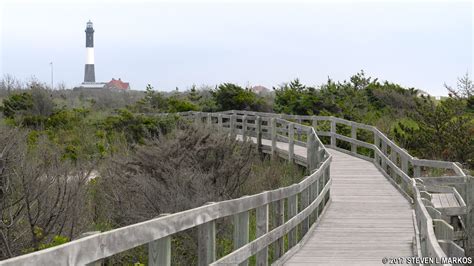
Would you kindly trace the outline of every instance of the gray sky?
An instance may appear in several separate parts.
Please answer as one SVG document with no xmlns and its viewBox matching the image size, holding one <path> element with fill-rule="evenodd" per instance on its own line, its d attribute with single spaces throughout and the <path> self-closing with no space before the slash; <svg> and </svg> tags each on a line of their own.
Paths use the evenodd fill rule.
<svg viewBox="0 0 474 266">
<path fill-rule="evenodd" d="M 126 2 L 76 3 L 53 2 L 40 4 L 22 1 L 0 4 L 1 26 L 1 74 L 9 73 L 21 79 L 29 79 L 32 75 L 44 82 L 50 83 L 50 61 L 54 62 L 55 83 L 63 81 L 71 87 L 83 81 L 85 58 L 85 25 L 90 18 L 94 24 L 96 81 L 108 81 L 113 77 L 129 81 L 133 89 L 144 89 L 148 82 L 159 90 L 185 89 L 194 83 L 212 85 L 224 82 L 233 82 L 242 85 L 263 85 L 269 88 L 298 77 L 305 84 L 318 85 L 326 81 L 328 76 L 336 80 L 347 79 L 361 69 L 372 76 L 425 90 L 434 95 L 445 95 L 444 82 L 454 85 L 457 77 L 473 70 L 473 7 L 471 2 L 407 2 L 329 2 L 271 3 L 267 2 L 217 3 Z"/>
</svg>

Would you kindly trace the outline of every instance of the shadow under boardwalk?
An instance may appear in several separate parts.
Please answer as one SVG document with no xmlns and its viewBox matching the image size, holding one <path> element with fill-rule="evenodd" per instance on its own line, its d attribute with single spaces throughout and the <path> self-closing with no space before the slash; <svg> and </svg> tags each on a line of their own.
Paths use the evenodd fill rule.
<svg viewBox="0 0 474 266">
<path fill-rule="evenodd" d="M 332 201 L 322 218 L 310 234 L 310 238 L 290 259 L 286 261 L 285 265 L 383 265 L 382 261 L 383 257 L 392 258 L 413 256 L 413 239 L 415 235 L 412 217 L 412 208 L 409 202 L 400 193 L 382 174 L 372 163 L 328 148 L 333 157 L 331 165 L 331 176 L 332 180 L 331 193 Z"/>
</svg>

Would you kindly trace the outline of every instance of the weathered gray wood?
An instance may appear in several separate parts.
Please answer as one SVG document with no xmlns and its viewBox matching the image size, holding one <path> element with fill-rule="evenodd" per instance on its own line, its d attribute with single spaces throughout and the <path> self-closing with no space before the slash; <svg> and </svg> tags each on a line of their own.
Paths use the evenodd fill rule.
<svg viewBox="0 0 474 266">
<path fill-rule="evenodd" d="M 264 235 L 268 232 L 268 228 L 269 224 L 268 215 L 269 206 L 270 205 L 266 204 L 262 206 L 261 206 L 256 209 L 256 236 L 257 238 Z M 256 265 L 259 266 L 264 266 L 268 265 L 268 247 L 265 247 L 261 249 L 263 250 L 258 251 L 256 255 Z"/>
<path fill-rule="evenodd" d="M 248 243 L 249 239 L 249 215 L 248 211 L 244 211 L 246 212 L 239 213 L 235 215 L 234 216 L 234 238 L 233 236 L 234 250 L 235 250 L 243 246 Z M 239 264 L 240 265 L 248 265 L 248 261 L 244 261 L 243 263 Z"/>
<path fill-rule="evenodd" d="M 218 114 L 218 129 L 221 131 L 223 127 L 223 118 L 222 114 Z"/>
<path fill-rule="evenodd" d="M 211 126 L 212 124 L 212 114 L 211 113 L 207 113 L 207 120 L 206 118 L 207 122 L 206 120 L 208 126 Z"/>
<path fill-rule="evenodd" d="M 408 175 L 409 173 L 408 162 L 408 158 L 405 156 L 401 154 L 400 153 L 401 167 L 402 171 L 406 174 Z"/>
<path fill-rule="evenodd" d="M 171 238 L 172 237 L 168 236 L 161 239 L 156 240 L 149 243 L 148 244 L 148 265 L 157 266 L 167 266 L 171 265 Z"/>
<path fill-rule="evenodd" d="M 296 215 L 297 213 L 297 205 L 298 207 L 297 199 L 298 199 L 297 195 L 294 195 L 288 198 L 288 219 L 290 219 Z M 291 229 L 288 236 L 288 244 L 289 248 L 295 246 L 298 240 L 297 239 L 296 228 Z"/>
<path fill-rule="evenodd" d="M 441 219 L 433 219 L 434 229 L 435 234 L 438 240 L 453 240 L 454 238 L 454 231 L 452 226 L 450 225 L 445 221 Z"/>
<path fill-rule="evenodd" d="M 357 127 L 353 125 L 351 127 L 351 138 L 356 139 L 357 139 Z M 353 153 L 357 153 L 357 145 L 355 143 L 351 143 L 351 152 Z"/>
<path fill-rule="evenodd" d="M 276 149 L 277 137 L 277 131 L 276 120 L 275 118 L 271 118 L 270 122 L 271 130 L 271 146 L 272 156 L 275 156 L 277 151 Z"/>
<path fill-rule="evenodd" d="M 466 248 L 466 255 L 469 256 L 474 257 L 474 201 L 474 177 L 472 176 L 467 176 L 467 180 L 465 186 L 465 202 L 467 206 L 466 224 L 466 228 L 470 228 L 471 229 L 467 231 L 468 237 L 468 245 Z"/>
<path fill-rule="evenodd" d="M 330 122 L 330 129 L 331 137 L 330 144 L 332 147 L 336 147 L 336 136 L 335 138 L 336 130 L 336 122 L 333 117 L 333 119 Z"/>
<path fill-rule="evenodd" d="M 312 126 L 316 132 L 317 129 L 318 123 L 317 120 L 318 122 L 318 120 L 314 118 L 314 115 L 312 118 Z"/>
<path fill-rule="evenodd" d="M 257 147 L 257 149 L 260 154 L 262 151 L 262 120 L 260 116 L 258 116 L 255 121 L 256 121 L 256 135 L 257 143 L 256 141 Z"/>
<path fill-rule="evenodd" d="M 207 265 L 216 260 L 216 238 L 215 221 L 211 221 L 209 222 L 198 226 L 198 265 L 202 266 Z"/>
<path fill-rule="evenodd" d="M 388 155 L 387 152 L 387 143 L 386 141 L 382 141 L 382 153 L 387 156 Z M 383 168 L 385 172 L 387 169 L 387 163 L 386 159 L 382 157 L 382 170 Z"/>
<path fill-rule="evenodd" d="M 421 167 L 417 165 L 415 165 L 413 166 L 414 170 L 414 177 L 421 177 Z"/>
<path fill-rule="evenodd" d="M 331 183 L 329 182 L 324 188 L 321 195 L 307 208 L 288 221 L 284 224 L 279 227 L 272 230 L 267 234 L 259 238 L 254 240 L 247 245 L 238 250 L 231 253 L 211 264 L 212 265 L 234 265 L 257 253 L 258 251 L 272 243 L 276 239 L 282 238 L 286 234 L 293 228 L 297 226 L 306 217 L 312 212 L 313 212 L 316 206 L 320 204 L 325 194 L 329 189 Z"/>
<path fill-rule="evenodd" d="M 307 188 L 301 192 L 301 206 L 302 210 L 309 206 L 309 189 Z M 302 223 L 301 224 L 301 236 L 303 236 L 308 232 L 309 226 L 309 219 L 304 219 Z"/>
<path fill-rule="evenodd" d="M 273 203 L 273 227 L 277 227 L 283 224 L 284 222 L 284 201 L 282 200 L 278 200 Z M 274 259 L 279 258 L 281 257 L 284 252 L 284 242 L 282 237 L 280 237 L 274 242 L 274 246 L 273 250 L 274 252 L 274 256 L 273 254 Z"/>
<path fill-rule="evenodd" d="M 236 120 L 237 116 L 234 114 L 232 114 L 230 120 L 230 131 L 231 135 L 234 135 L 236 131 Z"/>
<path fill-rule="evenodd" d="M 412 220 L 412 210 L 409 203 L 371 163 L 337 151 L 329 149 L 333 156 L 330 171 L 332 181 L 331 188 L 331 194 L 332 202 L 327 211 L 310 235 L 310 239 L 284 265 L 327 265 L 381 265 L 381 259 L 385 256 L 405 257 L 413 256 L 412 241 L 414 234 L 414 228 Z"/>
<path fill-rule="evenodd" d="M 102 232 L 100 231 L 91 231 L 89 232 L 88 232 L 81 234 L 80 238 L 87 237 L 93 235 L 99 234 Z M 97 261 L 86 264 L 86 266 L 101 266 L 103 263 L 103 259 L 99 259 L 101 260 L 97 260 Z"/>
<path fill-rule="evenodd" d="M 315 144 L 316 140 L 315 139 L 315 135 L 311 134 L 310 133 L 307 137 L 307 141 L 306 148 L 307 146 L 306 152 L 307 150 L 307 157 L 306 155 L 307 161 L 307 165 L 308 165 L 307 169 L 310 174 L 314 169 L 318 168 L 317 167 L 316 160 L 315 158 L 317 150 L 316 149 Z"/>
<path fill-rule="evenodd" d="M 242 134 L 244 141 L 246 141 L 247 135 L 247 117 L 245 114 L 242 119 Z"/>
<path fill-rule="evenodd" d="M 288 126 L 288 133 L 289 145 L 288 158 L 289 162 L 293 162 L 294 156 L 294 128 L 293 123 L 289 123 Z"/>
</svg>

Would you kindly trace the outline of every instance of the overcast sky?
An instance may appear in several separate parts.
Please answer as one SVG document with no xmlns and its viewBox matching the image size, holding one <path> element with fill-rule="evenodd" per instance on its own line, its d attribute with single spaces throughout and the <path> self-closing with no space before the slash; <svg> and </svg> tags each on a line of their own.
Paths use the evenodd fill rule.
<svg viewBox="0 0 474 266">
<path fill-rule="evenodd" d="M 1 29 L 1 75 L 9 73 L 23 80 L 34 76 L 44 82 L 50 83 L 50 61 L 54 62 L 54 83 L 65 82 L 69 87 L 83 82 L 85 58 L 85 27 L 89 18 L 94 24 L 96 81 L 109 81 L 112 77 L 131 82 L 132 89 L 144 89 L 148 82 L 159 90 L 185 89 L 194 83 L 212 85 L 224 82 L 271 87 L 296 78 L 309 85 L 319 85 L 327 80 L 328 76 L 336 80 L 343 80 L 362 69 L 369 75 L 424 90 L 434 95 L 446 95 L 443 83 L 455 84 L 456 78 L 467 72 L 472 73 L 473 61 L 473 7 L 471 2 L 438 1 L 434 2 L 366 2 L 268 3 L 206 3 L 134 2 L 70 3 L 53 2 L 41 4 L 21 1 L 0 4 Z"/>
</svg>

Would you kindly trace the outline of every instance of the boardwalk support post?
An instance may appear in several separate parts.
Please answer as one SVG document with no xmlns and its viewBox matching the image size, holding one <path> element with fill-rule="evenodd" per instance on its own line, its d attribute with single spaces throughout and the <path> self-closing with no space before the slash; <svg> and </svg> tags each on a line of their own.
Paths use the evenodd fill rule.
<svg viewBox="0 0 474 266">
<path fill-rule="evenodd" d="M 248 243 L 249 239 L 249 211 L 245 211 L 234 215 L 234 232 L 233 236 L 234 242 L 234 250 L 236 250 L 241 247 Z M 242 266 L 248 265 L 248 261 L 245 262 L 238 264 Z"/>
<path fill-rule="evenodd" d="M 261 155 L 262 151 L 262 121 L 260 116 L 257 116 L 255 120 L 256 126 L 256 130 L 257 146 L 257 150 Z"/>
<path fill-rule="evenodd" d="M 247 117 L 245 114 L 242 119 L 242 135 L 243 141 L 246 141 L 247 139 Z"/>
<path fill-rule="evenodd" d="M 316 133 L 317 130 L 317 126 L 318 124 L 316 119 L 313 115 L 312 120 L 312 126 L 314 129 Z"/>
<path fill-rule="evenodd" d="M 273 203 L 273 223 L 274 227 L 278 227 L 284 223 L 284 201 L 282 200 L 278 200 L 274 202 Z M 274 256 L 273 256 L 275 260 L 279 258 L 283 255 L 284 251 L 284 239 L 282 238 L 278 238 L 274 243 Z"/>
<path fill-rule="evenodd" d="M 331 133 L 331 139 L 330 144 L 332 147 L 336 147 L 336 135 L 335 137 L 336 131 L 336 120 L 335 122 L 334 117 L 331 117 L 330 125 L 331 125 L 330 131 Z"/>
<path fill-rule="evenodd" d="M 198 265 L 201 266 L 209 265 L 212 262 L 216 260 L 216 240 L 215 221 L 213 220 L 198 226 Z M 204 205 L 214 204 L 211 202 Z"/>
<path fill-rule="evenodd" d="M 290 219 L 296 215 L 297 213 L 298 202 L 297 201 L 297 196 L 296 194 L 294 195 L 289 197 L 288 200 L 288 219 Z M 288 236 L 288 247 L 290 248 L 296 245 L 297 241 L 298 243 L 296 231 L 297 228 L 296 227 L 292 229 L 291 229 Z"/>
<path fill-rule="evenodd" d="M 268 232 L 268 212 L 269 206 L 270 205 L 266 204 L 264 205 L 256 208 L 256 236 L 257 238 L 264 235 Z M 268 248 L 266 247 L 256 253 L 256 265 L 259 266 L 266 266 L 268 263 Z"/>
<path fill-rule="evenodd" d="M 275 118 L 271 118 L 271 149 L 272 157 L 275 157 L 276 155 L 277 149 L 276 151 L 277 135 L 276 119 Z"/>
<path fill-rule="evenodd" d="M 212 126 L 212 113 L 208 113 L 207 116 L 207 121 L 206 121 L 208 126 L 210 126 L 208 127 Z"/>
<path fill-rule="evenodd" d="M 223 127 L 223 119 L 222 114 L 218 114 L 218 122 L 217 120 L 218 126 L 218 131 L 222 131 Z"/>
<path fill-rule="evenodd" d="M 236 115 L 234 114 L 232 114 L 230 120 L 230 133 L 231 135 L 235 135 L 236 121 Z"/>
<path fill-rule="evenodd" d="M 374 144 L 379 150 L 380 148 L 380 139 L 376 130 L 373 130 L 374 138 Z M 376 151 L 374 149 L 374 161 L 376 165 L 380 165 L 381 164 L 380 159 L 380 157 Z"/>
<path fill-rule="evenodd" d="M 307 169 L 309 174 L 310 174 L 317 168 L 315 156 L 315 152 L 316 154 L 317 152 L 315 145 L 314 145 L 316 141 L 315 136 L 316 135 L 312 134 L 312 130 L 307 133 L 307 141 L 306 145 L 307 157 Z"/>
<path fill-rule="evenodd" d="M 304 210 L 309 204 L 309 189 L 307 188 L 301 192 L 301 209 Z M 303 237 L 308 232 L 309 228 L 309 220 L 310 219 L 306 218 L 301 222 L 301 237 Z"/>
<path fill-rule="evenodd" d="M 167 266 L 171 266 L 171 236 L 168 236 L 148 243 L 148 265 L 155 266 L 162 265 Z M 170 214 L 161 214 L 157 217 L 162 217 Z"/>
<path fill-rule="evenodd" d="M 288 134 L 289 144 L 288 159 L 290 163 L 293 162 L 294 156 L 294 125 L 293 123 L 289 123 L 288 126 Z"/>
<path fill-rule="evenodd" d="M 357 138 L 357 128 L 352 122 L 351 124 L 351 138 L 356 140 Z M 357 144 L 355 143 L 351 143 L 351 151 L 353 154 L 357 154 Z"/>
</svg>

